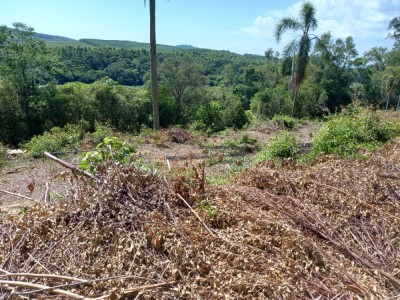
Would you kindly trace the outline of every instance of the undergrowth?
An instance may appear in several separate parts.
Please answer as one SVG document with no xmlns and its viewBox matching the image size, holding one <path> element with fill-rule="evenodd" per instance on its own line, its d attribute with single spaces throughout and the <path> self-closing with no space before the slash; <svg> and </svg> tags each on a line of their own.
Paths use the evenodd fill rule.
<svg viewBox="0 0 400 300">
<path fill-rule="evenodd" d="M 400 134 L 400 122 L 399 118 L 386 118 L 378 112 L 367 109 L 363 109 L 359 106 L 355 105 L 351 105 L 337 115 L 333 115 L 329 116 L 318 132 L 313 142 L 313 146 L 310 153 L 304 159 L 313 161 L 318 155 L 335 155 L 343 157 L 360 157 L 365 150 L 374 150 L 379 146 Z"/>
<path fill-rule="evenodd" d="M 285 115 L 277 115 L 273 117 L 272 121 L 274 121 L 281 125 L 282 125 L 286 128 L 290 129 L 294 129 L 296 125 L 296 120 L 293 118 L 289 116 Z"/>
<path fill-rule="evenodd" d="M 281 131 L 279 135 L 273 139 L 257 154 L 256 159 L 257 163 L 270 160 L 274 162 L 278 162 L 282 158 L 287 158 L 294 157 L 298 150 L 295 138 L 293 134 L 287 131 Z"/>
<path fill-rule="evenodd" d="M 57 127 L 53 127 L 50 131 L 45 132 L 43 135 L 35 136 L 28 142 L 21 146 L 26 149 L 27 155 L 32 157 L 37 158 L 41 157 L 45 151 L 50 152 L 60 152 L 70 148 L 78 146 L 84 135 L 85 131 L 80 125 L 67 124 L 64 128 Z"/>
</svg>

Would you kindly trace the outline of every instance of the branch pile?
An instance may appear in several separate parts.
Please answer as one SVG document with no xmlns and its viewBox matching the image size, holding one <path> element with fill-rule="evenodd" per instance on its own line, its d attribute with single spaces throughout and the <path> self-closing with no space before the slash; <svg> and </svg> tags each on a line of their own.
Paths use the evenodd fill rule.
<svg viewBox="0 0 400 300">
<path fill-rule="evenodd" d="M 27 298 L 60 299 L 289 299 L 338 299 L 365 298 L 384 299 L 400 293 L 399 261 L 400 179 L 400 139 L 394 141 L 368 160 L 341 160 L 327 157 L 311 167 L 288 165 L 279 170 L 267 165 L 245 170 L 232 186 L 213 188 L 204 185 L 204 169 L 186 166 L 176 172 L 174 177 L 167 181 L 136 168 L 107 163 L 101 169 L 99 182 L 77 180 L 69 196 L 56 205 L 37 205 L 26 214 L 6 216 L 0 219 L 0 294 L 21 299 Z"/>
</svg>

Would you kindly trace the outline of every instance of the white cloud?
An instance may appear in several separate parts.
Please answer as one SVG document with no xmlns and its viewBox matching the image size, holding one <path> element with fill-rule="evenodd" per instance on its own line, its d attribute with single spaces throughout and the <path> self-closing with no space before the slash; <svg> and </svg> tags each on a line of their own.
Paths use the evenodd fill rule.
<svg viewBox="0 0 400 300">
<path fill-rule="evenodd" d="M 373 46 L 378 46 L 379 41 L 388 44 L 384 39 L 387 35 L 387 25 L 392 18 L 400 15 L 400 1 L 396 0 L 355 0 L 351 1 L 345 0 L 311 0 L 316 9 L 316 14 L 319 24 L 315 34 L 319 35 L 329 31 L 332 33 L 333 38 L 345 38 L 352 35 L 357 45 L 357 40 L 364 44 L 369 43 Z M 273 42 L 275 26 L 282 17 L 297 17 L 303 1 L 298 1 L 286 9 L 280 10 L 272 10 L 265 13 L 265 15 L 256 17 L 251 26 L 240 29 L 241 34 L 264 39 Z M 295 36 L 285 32 L 285 36 L 280 45 L 285 43 Z"/>
</svg>

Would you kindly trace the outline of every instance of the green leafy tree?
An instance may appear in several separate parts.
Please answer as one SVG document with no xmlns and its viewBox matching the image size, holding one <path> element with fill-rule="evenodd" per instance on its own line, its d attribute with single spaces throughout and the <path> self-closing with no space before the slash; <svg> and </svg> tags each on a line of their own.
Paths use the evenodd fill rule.
<svg viewBox="0 0 400 300">
<path fill-rule="evenodd" d="M 288 30 L 301 31 L 302 33 L 299 40 L 294 40 L 286 47 L 284 56 L 293 56 L 292 65 L 292 75 L 290 84 L 293 91 L 293 104 L 292 115 L 293 117 L 296 100 L 300 86 L 305 78 L 307 65 L 309 61 L 309 56 L 312 46 L 312 42 L 316 37 L 309 33 L 310 30 L 315 30 L 318 24 L 315 16 L 316 12 L 313 4 L 309 2 L 305 2 L 300 11 L 299 19 L 297 19 L 286 17 L 280 20 L 275 29 L 275 36 L 278 43 L 280 41 L 283 33 Z"/>
<path fill-rule="evenodd" d="M 400 67 L 389 67 L 384 71 L 383 76 L 383 89 L 385 93 L 387 98 L 386 103 L 386 110 L 388 110 L 390 103 L 390 99 L 393 93 L 400 84 Z"/>
<path fill-rule="evenodd" d="M 201 65 L 194 63 L 187 57 L 182 58 L 174 57 L 167 57 L 164 61 L 160 67 L 160 76 L 162 81 L 176 101 L 180 105 L 182 105 L 184 101 L 186 95 L 189 91 L 205 85 L 206 81 L 206 77 L 203 72 Z"/>
<path fill-rule="evenodd" d="M 394 47 L 398 49 L 400 49 L 400 16 L 394 18 L 389 22 L 388 29 L 389 30 L 393 31 L 388 34 L 388 38 L 390 38 L 394 40 Z"/>
<path fill-rule="evenodd" d="M 8 144 L 16 145 L 20 142 L 26 137 L 28 129 L 25 122 L 21 122 L 25 117 L 25 115 L 21 108 L 19 100 L 19 96 L 14 86 L 8 81 L 0 81 L 0 140 Z"/>
<path fill-rule="evenodd" d="M 290 93 L 287 89 L 284 84 L 280 84 L 273 88 L 267 88 L 261 91 L 254 96 L 251 100 L 251 108 L 253 112 L 256 116 L 263 117 L 272 118 L 276 115 L 289 115 L 291 111 L 292 105 L 292 101 L 290 95 Z"/>
<path fill-rule="evenodd" d="M 34 38 L 34 29 L 22 23 L 13 23 L 14 28 L 8 30 L 9 38 L 4 38 L 4 29 L 3 32 L 3 41 L 1 49 L 2 64 L 1 65 L 2 76 L 9 80 L 14 84 L 25 103 L 23 103 L 23 108 L 27 109 L 27 97 L 34 94 L 41 79 L 45 77 L 51 67 L 46 56 L 47 52 L 45 44 L 43 41 Z"/>
</svg>

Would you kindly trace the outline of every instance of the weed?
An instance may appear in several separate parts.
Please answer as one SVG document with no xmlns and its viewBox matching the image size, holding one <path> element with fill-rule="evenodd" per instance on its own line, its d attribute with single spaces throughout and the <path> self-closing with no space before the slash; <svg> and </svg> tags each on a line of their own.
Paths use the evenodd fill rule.
<svg viewBox="0 0 400 300">
<path fill-rule="evenodd" d="M 197 199 L 196 202 L 198 209 L 203 210 L 207 213 L 210 219 L 214 219 L 217 215 L 217 211 L 215 207 L 209 202 L 205 200 L 203 201 L 199 199 Z"/>
<path fill-rule="evenodd" d="M 241 138 L 239 142 L 241 144 L 248 144 L 255 145 L 257 143 L 257 139 L 251 138 L 248 134 L 244 134 Z"/>
<path fill-rule="evenodd" d="M 355 105 L 351 105 L 339 114 L 329 116 L 326 121 L 317 134 L 314 140 L 312 149 L 309 155 L 309 159 L 313 159 L 320 154 L 331 154 L 345 157 L 360 156 L 361 149 L 369 150 L 373 150 L 387 141 L 396 136 L 400 135 L 400 122 L 397 120 L 383 119 L 377 112 L 366 109 L 362 109 Z"/>
<path fill-rule="evenodd" d="M 287 158 L 294 157 L 297 152 L 297 146 L 295 138 L 293 134 L 289 132 L 285 131 L 281 131 L 279 135 L 268 143 L 265 148 L 261 150 L 259 154 L 256 157 L 256 163 L 271 160 L 275 162 L 281 158 Z"/>
<path fill-rule="evenodd" d="M 113 130 L 111 126 L 106 124 L 101 124 L 97 122 L 95 124 L 95 130 L 91 135 L 93 139 L 96 144 L 101 143 L 106 137 L 114 135 L 113 134 Z"/>
<path fill-rule="evenodd" d="M 100 143 L 96 146 L 96 150 L 87 152 L 81 161 L 79 167 L 84 170 L 94 173 L 96 172 L 99 165 L 107 160 L 111 159 L 117 161 L 121 163 L 128 163 L 132 157 L 132 154 L 137 150 L 131 145 L 114 137 L 109 137 L 104 139 L 102 143 Z"/>
<path fill-rule="evenodd" d="M 25 206 L 21 208 L 20 211 L 21 214 L 25 214 L 29 211 L 29 207 Z"/>
<path fill-rule="evenodd" d="M 272 121 L 274 121 L 281 125 L 282 125 L 286 128 L 291 129 L 295 128 L 296 124 L 296 120 L 293 118 L 289 116 L 285 115 L 277 115 L 273 117 Z"/>
<path fill-rule="evenodd" d="M 42 135 L 38 136 L 34 136 L 31 140 L 22 146 L 27 150 L 26 154 L 35 158 L 41 157 L 44 151 L 53 152 L 59 152 L 64 150 L 69 147 L 70 148 L 78 146 L 83 137 L 84 133 L 82 128 L 77 125 L 67 124 L 64 128 L 54 127 L 50 131 L 46 132 Z"/>
</svg>

